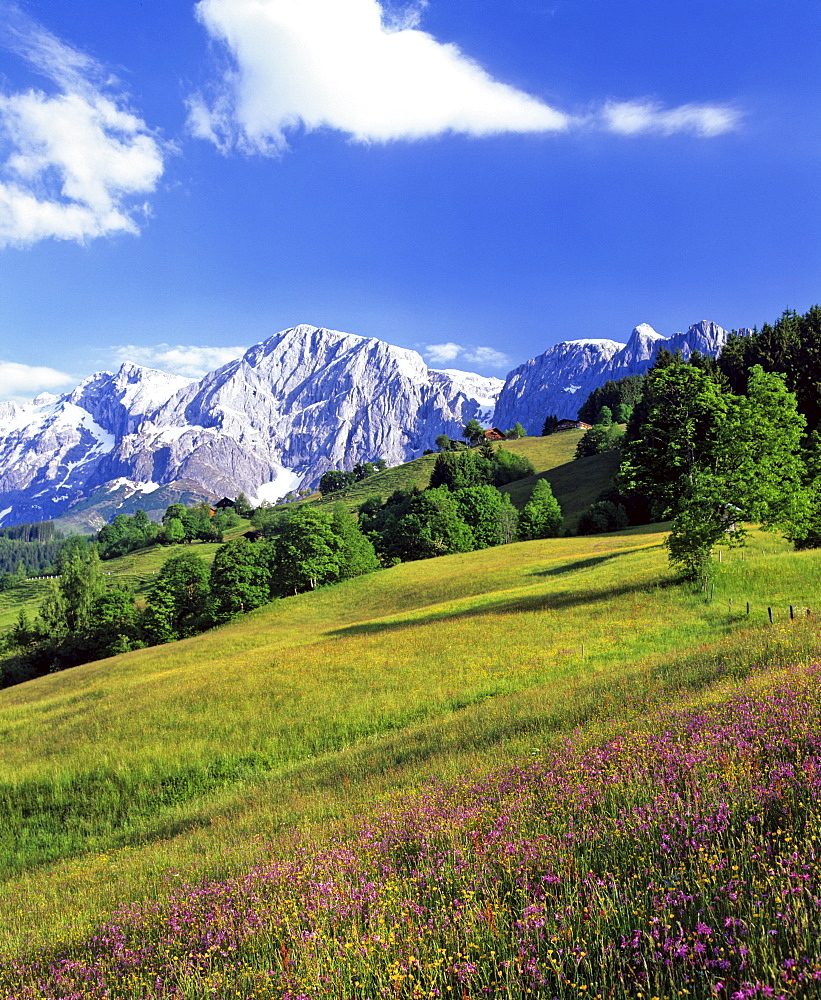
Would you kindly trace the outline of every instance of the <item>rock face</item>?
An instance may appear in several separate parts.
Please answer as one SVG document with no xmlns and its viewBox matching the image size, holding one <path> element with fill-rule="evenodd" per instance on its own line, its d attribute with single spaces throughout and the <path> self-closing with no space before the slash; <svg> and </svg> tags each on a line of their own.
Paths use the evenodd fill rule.
<svg viewBox="0 0 821 1000">
<path fill-rule="evenodd" d="M 530 434 L 538 434 L 548 413 L 572 418 L 590 391 L 607 380 L 647 371 L 661 346 L 689 357 L 693 350 L 716 356 L 727 338 L 726 330 L 706 321 L 667 339 L 645 324 L 636 328 L 625 345 L 607 340 L 577 340 L 560 343 L 510 373 L 506 382 L 460 371 L 429 369 L 419 354 L 376 340 L 309 326 L 288 329 L 249 349 L 243 357 L 195 381 L 126 363 L 115 373 L 96 373 L 62 397 L 44 394 L 28 404 L 0 403 L 0 525 L 58 517 L 103 493 L 133 507 L 133 499 L 183 481 L 187 497 L 200 486 L 203 496 L 236 496 L 241 490 L 254 501 L 275 500 L 300 485 L 314 486 L 325 471 L 379 458 L 395 465 L 421 454 L 442 433 L 457 438 L 469 418 L 507 430 L 519 420 Z M 145 509 L 158 507 L 146 498 Z"/>
<path fill-rule="evenodd" d="M 308 326 L 297 326 L 253 347 L 241 358 L 196 381 L 126 364 L 115 374 L 97 373 L 63 397 L 44 395 L 29 404 L 0 403 L 0 525 L 59 516 L 100 487 L 146 493 L 179 480 L 202 484 L 205 493 L 235 496 L 241 491 L 257 501 L 275 500 L 300 484 L 312 485 L 330 468 L 350 469 L 356 462 L 382 458 L 394 465 L 420 454 L 442 432 L 456 438 L 471 417 L 488 424 L 503 381 L 467 373 L 429 370 L 419 354 L 375 340 Z"/>
<path fill-rule="evenodd" d="M 593 390 L 607 381 L 646 372 L 662 347 L 672 352 L 680 350 L 686 361 L 695 350 L 706 355 L 717 356 L 727 339 L 728 332 L 713 322 L 702 321 L 667 339 L 647 324 L 636 326 L 626 344 L 605 340 L 584 340 L 566 341 L 555 345 L 543 354 L 510 372 L 499 397 L 493 421 L 496 426 L 508 429 L 518 420 L 530 434 L 540 434 L 546 416 L 554 413 L 560 418 L 575 418 L 579 407 Z"/>
</svg>

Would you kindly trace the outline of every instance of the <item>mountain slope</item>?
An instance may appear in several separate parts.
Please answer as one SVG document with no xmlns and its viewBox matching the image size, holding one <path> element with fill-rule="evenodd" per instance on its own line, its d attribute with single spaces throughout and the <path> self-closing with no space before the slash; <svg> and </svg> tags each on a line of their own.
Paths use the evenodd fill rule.
<svg viewBox="0 0 821 1000">
<path fill-rule="evenodd" d="M 727 331 L 710 321 L 702 321 L 667 339 L 647 324 L 641 324 L 634 329 L 626 344 L 596 339 L 566 341 L 555 345 L 542 354 L 510 372 L 498 400 L 493 420 L 498 427 L 509 427 L 519 420 L 531 435 L 539 433 L 547 416 L 554 413 L 560 418 L 575 418 L 579 407 L 593 390 L 607 381 L 647 371 L 662 348 L 673 352 L 680 350 L 686 361 L 694 351 L 714 356 L 719 353 L 728 336 Z"/>
<path fill-rule="evenodd" d="M 65 397 L 41 396 L 30 405 L 0 404 L 0 524 L 57 517 L 100 490 L 125 492 L 122 502 L 182 480 L 201 486 L 203 498 L 243 491 L 258 502 L 277 499 L 301 483 L 314 484 L 328 468 L 350 468 L 357 462 L 383 457 L 393 465 L 418 455 L 442 433 L 458 436 L 468 419 L 488 420 L 502 381 L 469 373 L 429 370 L 419 354 L 376 340 L 303 325 L 282 332 L 251 348 L 245 355 L 198 380 L 184 379 L 125 363 L 116 374 L 96 373 Z"/>
</svg>

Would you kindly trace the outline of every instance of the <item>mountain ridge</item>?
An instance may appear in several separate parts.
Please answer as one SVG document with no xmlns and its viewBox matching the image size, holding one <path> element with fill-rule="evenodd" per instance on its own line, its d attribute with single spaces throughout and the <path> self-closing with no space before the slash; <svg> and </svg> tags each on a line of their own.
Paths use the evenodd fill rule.
<svg viewBox="0 0 821 1000">
<path fill-rule="evenodd" d="M 124 362 L 115 373 L 95 372 L 62 397 L 43 393 L 30 403 L 0 403 L 0 525 L 57 518 L 103 491 L 145 495 L 178 482 L 202 486 L 202 499 L 245 492 L 254 503 L 273 502 L 299 486 L 314 486 L 328 468 L 350 469 L 355 463 L 383 457 L 391 466 L 418 456 L 442 434 L 458 438 L 468 419 L 505 428 L 521 422 L 531 434 L 538 434 L 547 414 L 573 417 L 588 393 L 606 380 L 647 371 L 660 349 L 718 354 L 728 332 L 708 320 L 666 339 L 647 324 L 637 326 L 626 343 L 594 338 L 563 341 L 508 373 L 506 381 L 459 370 L 429 368 L 419 353 L 375 339 L 303 324 L 284 330 L 249 348 L 244 355 L 195 380 Z"/>
</svg>

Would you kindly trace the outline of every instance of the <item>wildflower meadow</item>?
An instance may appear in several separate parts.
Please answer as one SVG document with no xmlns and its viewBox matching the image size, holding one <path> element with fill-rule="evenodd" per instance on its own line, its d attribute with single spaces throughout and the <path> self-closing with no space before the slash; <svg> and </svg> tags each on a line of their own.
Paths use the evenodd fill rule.
<svg viewBox="0 0 821 1000">
<path fill-rule="evenodd" d="M 466 773 L 457 781 L 434 783 L 361 824 L 357 832 L 318 850 L 304 843 L 237 878 L 179 886 L 162 902 L 135 902 L 119 910 L 94 936 L 63 951 L 9 961 L 0 974 L 4 996 L 18 1000 L 136 1000 L 140 998 L 340 998 L 581 998 L 776 1000 L 821 997 L 819 792 L 821 788 L 821 666 L 797 665 L 787 669 L 764 669 L 725 697 L 660 708 L 622 732 L 598 740 L 581 731 L 488 773 Z"/>
</svg>

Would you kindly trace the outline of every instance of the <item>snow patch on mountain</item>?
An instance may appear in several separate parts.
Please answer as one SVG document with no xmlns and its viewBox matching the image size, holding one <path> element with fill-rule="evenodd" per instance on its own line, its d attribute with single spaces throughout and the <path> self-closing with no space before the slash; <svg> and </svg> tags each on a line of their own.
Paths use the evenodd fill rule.
<svg viewBox="0 0 821 1000">
<path fill-rule="evenodd" d="M 147 485 L 157 488 L 185 479 L 211 493 L 235 496 L 241 491 L 258 502 L 275 500 L 301 485 L 314 485 L 328 468 L 350 469 L 358 462 L 384 458 L 391 466 L 417 456 L 442 433 L 458 438 L 466 422 L 475 417 L 489 426 L 502 381 L 468 373 L 431 371 L 418 353 L 374 339 L 305 325 L 280 332 L 249 349 L 245 355 L 194 381 L 125 362 L 116 373 L 96 372 L 63 397 L 46 396 L 28 404 L 0 403 L 0 504 L 11 505 L 17 521 L 57 515 L 100 488 L 140 490 Z"/>
<path fill-rule="evenodd" d="M 248 497 L 253 504 L 274 503 L 281 499 L 289 493 L 296 490 L 300 487 L 303 477 L 292 470 L 283 468 L 275 479 L 258 487 L 254 496 Z"/>
</svg>

